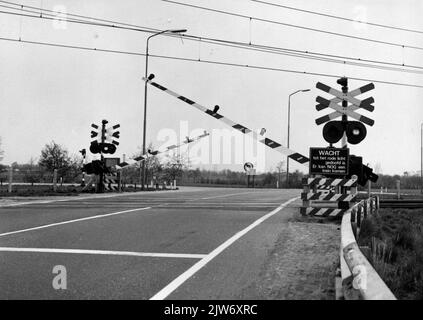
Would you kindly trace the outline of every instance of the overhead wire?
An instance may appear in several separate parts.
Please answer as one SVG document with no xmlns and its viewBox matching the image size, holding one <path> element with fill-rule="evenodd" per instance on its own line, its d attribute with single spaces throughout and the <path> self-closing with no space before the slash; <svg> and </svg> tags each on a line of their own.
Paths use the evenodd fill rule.
<svg viewBox="0 0 423 320">
<path fill-rule="evenodd" d="M 176 60 L 183 61 L 218 65 L 262 70 L 283 72 L 307 75 L 335 78 L 339 78 L 344 75 L 339 75 L 324 73 L 311 72 L 279 68 L 235 63 L 223 61 L 211 60 L 207 60 L 203 59 L 201 60 L 190 58 L 165 55 L 149 54 L 149 57 L 155 58 Z M 141 56 L 145 56 L 145 53 L 117 50 L 98 48 L 70 45 L 47 42 L 24 40 L 2 37 L 0 37 L 0 41 L 11 41 L 17 43 L 23 43 L 40 45 L 63 48 L 85 50 L 90 51 L 111 53 Z M 411 87 L 423 89 L 423 85 L 413 84 L 400 82 L 396 82 L 374 79 L 355 77 L 347 77 L 352 80 L 363 81 L 392 85 Z"/>
<path fill-rule="evenodd" d="M 278 4 L 260 0 L 250 0 L 250 1 L 267 5 L 286 9 L 315 15 L 351 22 L 356 23 L 383 28 L 400 31 L 410 32 L 414 33 L 423 34 L 423 30 L 419 30 L 415 29 L 400 27 L 378 23 L 366 21 L 343 17 L 342 16 L 324 13 L 311 10 L 308 10 L 296 7 L 289 6 L 281 4 Z"/>
<path fill-rule="evenodd" d="M 362 37 L 350 35 L 342 33 L 331 31 L 294 24 L 273 20 L 250 16 L 242 14 L 221 10 L 190 4 L 175 1 L 171 0 L 161 0 L 161 1 L 174 4 L 216 13 L 247 19 L 252 19 L 258 21 L 279 25 L 310 31 L 326 34 L 358 40 L 398 47 L 401 47 L 418 50 L 423 50 L 423 47 L 403 44 L 380 40 Z"/>
<path fill-rule="evenodd" d="M 423 69 L 421 66 L 409 65 L 389 62 L 341 56 L 328 54 L 317 52 L 303 51 L 294 49 L 261 45 L 213 38 L 184 34 L 178 36 L 195 41 L 201 40 L 201 41 L 212 44 L 230 46 L 236 45 L 240 49 L 246 49 L 251 50 L 250 48 L 267 50 L 261 52 L 275 53 L 279 53 L 283 55 L 287 55 L 286 52 L 293 52 L 303 55 L 297 57 L 308 58 L 304 55 L 314 56 L 318 56 L 334 58 L 339 58 L 348 60 L 359 61 L 361 64 L 356 64 L 346 61 L 315 59 L 322 61 L 355 65 L 355 66 L 375 68 L 401 72 L 420 73 L 418 72 L 409 71 L 406 69 L 380 68 L 363 64 L 365 62 L 393 66 L 397 66 L 416 69 Z M 78 19 L 65 19 L 56 17 L 57 12 L 50 10 L 29 6 L 23 6 L 12 2 L 0 0 L 0 3 L 12 4 L 17 7 L 25 7 L 41 11 L 53 12 L 56 14 L 47 14 L 51 17 L 41 16 L 38 11 L 31 11 L 26 9 L 25 11 L 37 14 L 37 16 L 25 15 L 26 17 L 47 19 L 51 20 L 66 21 L 73 23 L 80 23 L 103 27 L 108 27 L 117 29 L 121 29 L 144 32 L 156 32 L 160 29 L 139 26 L 110 20 L 102 19 L 79 15 L 71 14 L 66 15 L 81 17 L 85 19 L 96 20 L 114 24 L 95 23 Z M 18 13 L 0 11 L 0 13 L 8 14 L 21 15 Z M 169 34 L 163 34 L 166 36 L 170 36 L 174 37 L 177 35 Z M 120 25 L 128 25 L 131 27 L 123 27 Z"/>
</svg>

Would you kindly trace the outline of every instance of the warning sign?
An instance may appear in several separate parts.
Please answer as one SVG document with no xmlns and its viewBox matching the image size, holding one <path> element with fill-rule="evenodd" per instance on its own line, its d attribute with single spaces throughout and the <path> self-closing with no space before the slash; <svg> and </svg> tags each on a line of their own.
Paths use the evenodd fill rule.
<svg viewBox="0 0 423 320">
<path fill-rule="evenodd" d="M 349 149 L 333 148 L 310 148 L 310 159 L 309 174 L 320 175 L 348 175 L 349 153 Z"/>
</svg>

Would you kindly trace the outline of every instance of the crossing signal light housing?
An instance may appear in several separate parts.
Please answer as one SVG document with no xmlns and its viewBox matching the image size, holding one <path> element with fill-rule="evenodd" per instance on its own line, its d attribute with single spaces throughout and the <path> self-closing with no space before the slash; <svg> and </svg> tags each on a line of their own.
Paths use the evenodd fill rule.
<svg viewBox="0 0 423 320">
<path fill-rule="evenodd" d="M 87 173 L 88 174 L 94 174 L 98 175 L 102 173 L 110 173 L 110 171 L 101 160 L 95 160 L 93 161 L 83 166 L 83 167 L 82 171 Z"/>
<path fill-rule="evenodd" d="M 378 179 L 378 175 L 374 173 L 373 174 L 373 169 L 372 169 L 365 165 L 363 165 L 363 179 L 367 180 L 365 181 L 370 180 L 372 182 L 376 183 Z"/>
<path fill-rule="evenodd" d="M 358 157 L 353 155 L 350 156 L 349 169 L 349 173 L 348 178 L 351 178 L 352 175 L 356 175 L 358 178 L 357 183 L 362 186 L 365 186 L 368 181 L 370 180 L 370 181 L 375 183 L 378 179 L 378 175 L 374 174 L 372 169 L 362 163 L 362 157 Z"/>
<path fill-rule="evenodd" d="M 367 134 L 367 130 L 365 126 L 361 122 L 355 121 L 349 121 L 345 122 L 341 121 L 331 121 L 326 123 L 323 129 L 323 136 L 326 141 L 331 144 L 337 143 L 343 136 L 345 131 L 348 143 L 353 144 L 357 144 L 361 142 L 365 138 Z"/>
<path fill-rule="evenodd" d="M 102 153 L 109 154 L 114 154 L 116 152 L 116 148 L 117 149 L 115 144 L 106 143 L 102 143 L 100 144 L 102 152 Z"/>
<path fill-rule="evenodd" d="M 343 121 L 331 121 L 327 123 L 326 123 L 323 129 L 323 136 L 326 141 L 331 144 L 337 143 L 342 137 L 344 133 L 344 126 L 342 122 Z"/>
<path fill-rule="evenodd" d="M 90 152 L 94 154 L 96 154 L 101 153 L 101 149 L 100 145 L 97 140 L 93 141 L 92 140 L 90 147 Z"/>
<path fill-rule="evenodd" d="M 98 143 L 98 141 L 96 139 L 95 141 L 91 142 L 90 148 L 90 152 L 94 154 L 102 153 L 107 154 L 113 154 L 115 153 L 117 149 L 115 144 L 107 143 Z"/>
<path fill-rule="evenodd" d="M 367 130 L 365 126 L 360 122 L 356 121 L 348 121 L 346 128 L 347 141 L 351 144 L 357 144 L 361 142 L 365 138 L 367 134 Z"/>
<path fill-rule="evenodd" d="M 344 77 L 339 79 L 338 78 L 337 83 L 343 87 L 347 87 L 348 85 L 348 78 Z"/>
</svg>

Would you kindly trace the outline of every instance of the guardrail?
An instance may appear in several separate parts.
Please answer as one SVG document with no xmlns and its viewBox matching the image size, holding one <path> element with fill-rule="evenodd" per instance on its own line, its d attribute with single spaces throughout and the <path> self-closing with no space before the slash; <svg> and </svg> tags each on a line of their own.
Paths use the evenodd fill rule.
<svg viewBox="0 0 423 320">
<path fill-rule="evenodd" d="M 396 298 L 369 262 L 361 251 L 356 240 L 358 238 L 362 221 L 379 209 L 379 197 L 373 197 L 366 200 L 361 201 L 344 213 L 341 226 L 341 241 L 340 260 L 343 298 L 347 300 L 396 300 Z"/>
</svg>

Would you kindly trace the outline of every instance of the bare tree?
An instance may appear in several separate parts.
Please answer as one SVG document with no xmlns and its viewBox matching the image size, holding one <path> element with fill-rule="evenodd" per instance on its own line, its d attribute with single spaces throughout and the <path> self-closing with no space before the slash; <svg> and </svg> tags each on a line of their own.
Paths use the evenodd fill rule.
<svg viewBox="0 0 423 320">
<path fill-rule="evenodd" d="M 281 183 L 281 175 L 283 172 L 283 170 L 285 166 L 285 162 L 281 160 L 281 161 L 277 163 L 276 167 L 278 174 L 279 189 L 280 187 L 281 189 L 282 184 Z"/>
<path fill-rule="evenodd" d="M 189 162 L 186 157 L 176 152 L 171 155 L 167 156 L 167 159 L 164 165 L 164 178 L 170 182 L 176 179 L 177 178 L 181 177 L 184 171 L 185 170 L 189 168 Z"/>
</svg>

